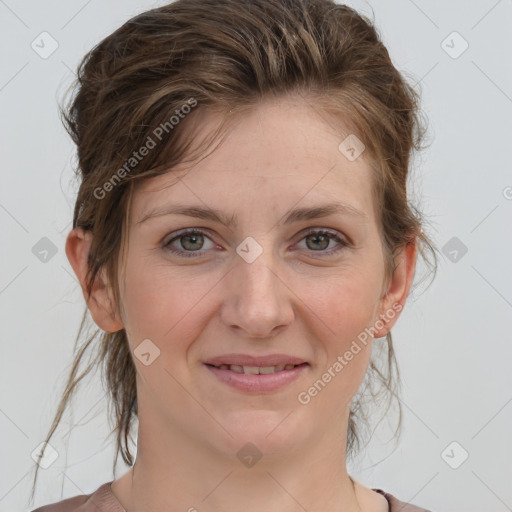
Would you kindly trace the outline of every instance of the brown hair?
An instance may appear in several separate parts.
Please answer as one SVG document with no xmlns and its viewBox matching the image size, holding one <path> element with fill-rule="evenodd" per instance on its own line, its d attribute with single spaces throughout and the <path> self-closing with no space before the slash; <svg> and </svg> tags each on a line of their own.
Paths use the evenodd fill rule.
<svg viewBox="0 0 512 512">
<path fill-rule="evenodd" d="M 230 120 L 267 98 L 295 94 L 312 105 L 327 121 L 340 121 L 364 143 L 372 161 L 374 201 L 381 221 L 380 230 L 386 257 L 386 276 L 392 276 L 395 255 L 407 244 L 417 240 L 420 253 L 435 275 L 437 265 L 436 249 L 422 229 L 423 219 L 408 199 L 407 184 L 412 150 L 421 150 L 425 134 L 418 94 L 395 67 L 372 22 L 351 8 L 328 0 L 182 0 L 136 15 L 94 47 L 81 61 L 69 105 L 60 112 L 67 130 L 77 146 L 79 187 L 72 228 L 81 227 L 94 235 L 89 255 L 88 293 L 98 272 L 105 270 L 119 305 L 118 259 L 126 239 L 129 207 L 136 182 L 166 173 L 188 154 L 193 137 L 182 137 L 185 127 L 194 125 L 207 108 L 223 115 L 218 131 L 198 151 L 199 156 L 220 136 Z M 46 443 L 50 440 L 79 382 L 96 366 L 101 363 L 110 399 L 109 408 L 115 408 L 116 455 L 113 472 L 120 452 L 126 464 L 134 465 L 128 441 L 137 412 L 136 371 L 124 329 L 111 334 L 97 330 L 77 349 L 86 321 L 86 307 L 75 344 L 75 359 Z M 375 379 L 393 396 L 400 380 L 390 334 L 386 334 L 387 358 L 382 370 L 372 359 L 367 373 L 372 399 L 377 397 L 370 385 Z M 346 443 L 348 457 L 360 448 L 361 429 L 369 423 L 360 399 L 352 402 Z M 95 360 L 78 376 L 81 360 L 100 333 L 100 340 Z M 132 160 L 134 151 L 148 144 L 150 138 L 156 145 L 140 160 Z"/>
</svg>

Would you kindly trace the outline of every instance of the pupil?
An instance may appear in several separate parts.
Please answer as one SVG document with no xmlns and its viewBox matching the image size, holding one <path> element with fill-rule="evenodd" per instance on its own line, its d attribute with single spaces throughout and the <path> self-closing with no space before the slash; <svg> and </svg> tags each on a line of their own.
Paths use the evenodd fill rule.
<svg viewBox="0 0 512 512">
<path fill-rule="evenodd" d="M 185 241 L 187 239 L 191 239 L 192 241 L 192 245 L 197 242 L 198 238 L 202 235 L 186 235 L 185 237 Z M 184 246 L 184 248 L 193 249 L 197 249 L 197 247 L 185 247 L 186 243 Z"/>
<path fill-rule="evenodd" d="M 329 239 L 324 235 L 311 235 L 310 239 L 311 238 L 315 239 L 313 240 L 323 239 L 324 244 L 323 244 L 322 248 L 326 248 L 329 242 Z M 326 242 L 328 243 L 325 243 Z"/>
</svg>

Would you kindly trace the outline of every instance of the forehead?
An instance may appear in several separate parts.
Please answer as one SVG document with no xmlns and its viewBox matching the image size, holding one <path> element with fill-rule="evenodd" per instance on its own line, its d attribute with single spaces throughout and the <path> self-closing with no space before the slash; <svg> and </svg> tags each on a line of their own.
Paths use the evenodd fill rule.
<svg viewBox="0 0 512 512">
<path fill-rule="evenodd" d="M 174 202 L 183 202 L 232 211 L 238 209 L 260 214 L 262 209 L 279 214 L 285 207 L 316 205 L 322 202 L 340 201 L 365 212 L 370 219 L 375 216 L 372 194 L 372 180 L 369 156 L 364 151 L 354 160 L 347 157 L 345 140 L 351 133 L 341 122 L 335 126 L 303 100 L 283 99 L 265 102 L 237 118 L 230 126 L 222 143 L 204 158 L 193 165 L 178 165 L 165 174 L 139 183 L 133 196 L 132 211 L 136 221 L 151 208 Z M 219 116 L 205 111 L 195 129 L 187 135 L 201 141 L 216 129 L 220 120 Z"/>
</svg>

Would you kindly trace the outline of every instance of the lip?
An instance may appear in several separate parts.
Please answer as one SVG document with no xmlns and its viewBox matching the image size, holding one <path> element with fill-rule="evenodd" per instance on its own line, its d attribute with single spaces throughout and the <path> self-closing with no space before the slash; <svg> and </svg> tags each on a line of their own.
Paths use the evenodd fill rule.
<svg viewBox="0 0 512 512">
<path fill-rule="evenodd" d="M 241 354 L 231 353 L 207 359 L 204 363 L 210 365 L 219 366 L 223 364 L 232 365 L 262 367 L 269 366 L 290 365 L 288 364 L 299 365 L 307 362 L 305 359 L 284 354 L 271 354 L 263 356 L 254 356 L 246 354 Z"/>
<path fill-rule="evenodd" d="M 260 394 L 274 392 L 281 389 L 295 380 L 309 370 L 309 363 L 303 363 L 291 369 L 279 371 L 271 374 L 250 374 L 240 373 L 227 369 L 223 369 L 207 364 L 205 366 L 219 381 L 231 387 L 244 392 Z"/>
</svg>

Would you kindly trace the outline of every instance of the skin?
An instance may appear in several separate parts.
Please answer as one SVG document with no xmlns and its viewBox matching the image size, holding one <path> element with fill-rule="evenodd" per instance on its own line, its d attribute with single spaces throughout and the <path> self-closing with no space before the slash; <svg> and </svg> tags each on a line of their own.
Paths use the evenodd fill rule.
<svg viewBox="0 0 512 512">
<path fill-rule="evenodd" d="M 306 405 L 299 403 L 297 395 L 310 387 L 351 345 L 358 335 L 396 305 L 404 306 L 412 281 L 416 259 L 415 244 L 407 245 L 396 260 L 397 266 L 391 280 L 385 280 L 384 257 L 372 195 L 368 155 L 364 152 L 353 162 L 337 149 L 347 134 L 325 122 L 306 102 L 290 97 L 265 102 L 242 117 L 219 147 L 178 179 L 173 172 L 141 183 L 131 202 L 128 251 L 120 256 L 121 304 L 116 305 L 104 273 L 95 283 L 91 297 L 85 295 L 85 270 L 91 235 L 75 228 L 68 236 L 65 252 L 80 281 L 95 324 L 109 333 L 125 328 L 132 351 L 148 337 L 161 353 L 148 367 L 135 357 L 139 411 L 138 449 L 135 466 L 111 485 L 113 493 L 127 512 L 174 510 L 212 512 L 221 510 L 255 512 L 344 511 L 387 512 L 386 498 L 350 478 L 346 469 L 346 441 L 350 402 L 362 382 L 370 361 L 372 337 L 336 376 Z M 220 383 L 202 363 L 206 358 L 233 352 L 256 354 L 282 353 L 302 357 L 311 364 L 302 376 L 278 391 L 251 395 Z M 230 229 L 215 221 L 175 215 L 159 216 L 137 223 L 150 209 L 171 204 L 207 205 L 237 219 L 238 225 Z M 292 208 L 316 206 L 335 201 L 347 203 L 364 213 L 364 218 L 339 213 L 285 225 L 281 221 Z M 264 251 L 253 263 L 247 263 L 235 250 L 248 235 L 254 238 Z M 328 244 L 306 233 L 307 228 L 331 229 L 350 244 L 333 253 L 339 243 L 332 239 Z M 249 469 L 235 455 L 246 442 L 252 442 L 263 457 Z M 210 114 L 203 116 L 196 135 L 207 134 L 219 119 Z M 185 228 L 204 228 L 206 236 L 176 238 L 176 232 Z M 202 252 L 202 256 L 189 258 L 173 255 L 162 246 L 173 239 L 172 247 L 185 253 Z M 374 336 L 384 337 L 400 316 L 397 311 Z"/>
</svg>

